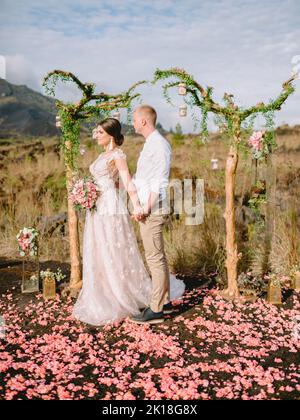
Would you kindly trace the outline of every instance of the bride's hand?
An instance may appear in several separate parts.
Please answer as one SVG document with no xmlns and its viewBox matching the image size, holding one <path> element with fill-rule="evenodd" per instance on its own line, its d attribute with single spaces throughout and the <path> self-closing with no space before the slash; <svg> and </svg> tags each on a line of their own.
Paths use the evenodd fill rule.
<svg viewBox="0 0 300 420">
<path fill-rule="evenodd" d="M 151 211 L 149 210 L 148 206 L 144 206 L 146 207 L 143 207 L 143 215 L 145 218 L 149 216 Z"/>
<path fill-rule="evenodd" d="M 143 215 L 143 208 L 139 204 L 135 206 L 134 209 L 132 216 L 136 221 L 142 220 L 141 219 Z"/>
<path fill-rule="evenodd" d="M 141 205 L 139 205 L 135 207 L 134 213 L 140 216 L 143 215 L 143 209 Z"/>
</svg>

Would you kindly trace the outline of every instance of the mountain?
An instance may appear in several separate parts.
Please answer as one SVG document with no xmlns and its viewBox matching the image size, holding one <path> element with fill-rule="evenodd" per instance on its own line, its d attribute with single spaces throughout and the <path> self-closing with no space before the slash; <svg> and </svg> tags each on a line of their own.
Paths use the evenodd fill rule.
<svg viewBox="0 0 300 420">
<path fill-rule="evenodd" d="M 10 137 L 14 135 L 43 136 L 53 136 L 59 134 L 55 124 L 55 117 L 56 113 L 55 100 L 36 92 L 24 85 L 18 86 L 10 83 L 5 80 L 0 78 L 0 138 Z"/>
<path fill-rule="evenodd" d="M 57 111 L 54 99 L 47 97 L 23 85 L 18 86 L 10 83 L 5 80 L 0 78 L 0 139 L 18 136 L 54 136 L 59 135 L 59 131 L 55 125 L 55 118 Z M 134 128 L 122 123 L 122 130 L 124 134 L 129 134 L 134 135 Z M 85 134 L 89 134 L 91 130 L 90 124 L 83 123 L 82 130 Z M 157 127 L 163 135 L 166 131 L 158 122 Z"/>
</svg>

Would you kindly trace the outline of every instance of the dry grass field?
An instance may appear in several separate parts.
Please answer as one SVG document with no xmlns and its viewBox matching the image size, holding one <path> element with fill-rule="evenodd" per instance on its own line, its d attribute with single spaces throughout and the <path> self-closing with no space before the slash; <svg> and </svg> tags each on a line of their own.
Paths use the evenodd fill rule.
<svg viewBox="0 0 300 420">
<path fill-rule="evenodd" d="M 59 150 L 57 138 L 24 139 L 1 140 L 0 146 L 0 255 L 10 258 L 17 258 L 16 234 L 21 227 L 35 224 L 44 229 L 40 245 L 41 260 L 68 261 L 68 246 L 67 225 L 62 222 L 57 228 L 47 229 L 45 221 L 54 217 L 63 218 L 66 211 L 66 197 L 64 167 L 63 160 Z M 188 275 L 216 272 L 222 276 L 224 272 L 224 251 L 225 225 L 223 217 L 224 205 L 224 170 L 227 146 L 219 134 L 212 134 L 208 144 L 201 144 L 195 135 L 185 136 L 184 141 L 177 142 L 170 133 L 168 137 L 173 147 L 173 156 L 171 179 L 203 179 L 205 188 L 205 214 L 204 223 L 196 226 L 186 226 L 185 215 L 177 216 L 171 215 L 165 233 L 167 252 L 173 271 Z M 278 148 L 274 155 L 274 167 L 276 171 L 276 212 L 275 233 L 272 243 L 271 255 L 272 269 L 286 275 L 293 265 L 298 262 L 300 238 L 299 232 L 300 148 L 300 126 L 292 127 L 285 126 L 277 129 Z M 242 151 L 238 170 L 236 198 L 239 246 L 243 256 L 240 262 L 240 272 L 253 271 L 259 274 L 263 257 L 264 220 L 265 212 L 264 192 L 253 200 L 256 180 L 264 182 L 266 177 L 266 166 L 260 163 L 255 182 L 255 169 L 250 155 L 246 156 Z M 123 147 L 128 157 L 130 171 L 134 173 L 138 156 L 143 144 L 142 138 L 128 136 Z M 86 153 L 80 159 L 80 169 L 87 174 L 89 164 L 94 161 L 101 151 L 90 138 L 83 138 L 82 143 L 86 145 Z M 219 158 L 219 170 L 212 171 L 210 162 L 212 158 Z M 80 230 L 81 236 L 84 224 L 84 215 L 80 215 Z"/>
</svg>

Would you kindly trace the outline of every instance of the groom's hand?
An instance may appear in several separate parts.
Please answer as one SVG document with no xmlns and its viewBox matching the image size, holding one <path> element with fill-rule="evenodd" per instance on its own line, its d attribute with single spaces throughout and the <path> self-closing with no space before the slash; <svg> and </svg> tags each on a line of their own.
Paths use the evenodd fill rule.
<svg viewBox="0 0 300 420">
<path fill-rule="evenodd" d="M 142 215 L 131 215 L 131 218 L 137 222 L 143 222 L 145 219 L 146 218 Z"/>
<path fill-rule="evenodd" d="M 139 205 L 135 207 L 134 210 L 133 215 L 132 213 L 131 218 L 138 222 L 140 221 L 143 216 L 143 208 Z"/>
<path fill-rule="evenodd" d="M 143 213 L 142 213 L 140 218 L 139 221 L 143 223 L 145 222 L 147 218 L 150 214 L 150 212 L 148 208 L 144 207 L 143 209 Z"/>
<path fill-rule="evenodd" d="M 143 209 L 143 212 L 140 212 L 132 214 L 131 217 L 133 219 L 137 222 L 145 222 L 146 219 L 149 215 L 148 211 L 147 214 Z"/>
</svg>

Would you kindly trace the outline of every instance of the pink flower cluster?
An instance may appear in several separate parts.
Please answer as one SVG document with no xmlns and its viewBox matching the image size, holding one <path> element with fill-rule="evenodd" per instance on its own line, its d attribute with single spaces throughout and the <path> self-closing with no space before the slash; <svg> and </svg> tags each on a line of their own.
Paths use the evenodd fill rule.
<svg viewBox="0 0 300 420">
<path fill-rule="evenodd" d="M 249 140 L 249 145 L 256 151 L 262 151 L 263 147 L 263 138 L 265 134 L 265 132 L 263 131 L 259 131 L 253 133 Z"/>
<path fill-rule="evenodd" d="M 29 250 L 32 236 L 30 233 L 22 233 L 18 240 L 19 245 L 21 249 L 25 252 Z"/>
<path fill-rule="evenodd" d="M 37 254 L 37 241 L 39 233 L 35 228 L 30 228 L 24 227 L 23 229 L 19 231 L 18 235 L 16 237 L 18 242 L 19 250 L 21 256 L 25 256 L 25 254 L 29 254 L 32 256 Z"/>
<path fill-rule="evenodd" d="M 96 202 L 100 194 L 99 188 L 95 182 L 90 178 L 85 178 L 79 180 L 75 182 L 70 192 L 70 198 L 74 206 L 78 210 L 96 210 Z"/>
</svg>

